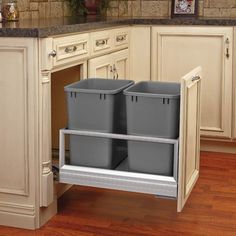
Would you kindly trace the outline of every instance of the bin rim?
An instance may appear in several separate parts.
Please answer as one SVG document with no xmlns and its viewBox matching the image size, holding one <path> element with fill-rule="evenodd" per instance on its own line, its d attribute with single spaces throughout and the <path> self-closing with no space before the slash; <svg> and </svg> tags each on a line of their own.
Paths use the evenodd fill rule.
<svg viewBox="0 0 236 236">
<path fill-rule="evenodd" d="M 180 97 L 180 92 L 177 94 L 164 94 L 158 93 L 156 94 L 152 93 L 138 92 L 128 91 L 131 89 L 135 86 L 139 85 L 140 84 L 147 84 L 147 83 L 151 84 L 155 84 L 159 83 L 166 84 L 180 85 L 180 83 L 169 82 L 155 81 L 139 81 L 141 82 L 136 83 L 131 86 L 130 86 L 124 90 L 123 91 L 124 95 L 129 96 L 149 97 L 152 98 L 164 98 L 175 99 L 179 99 Z"/>
<path fill-rule="evenodd" d="M 129 87 L 134 84 L 134 81 L 132 80 L 114 80 L 110 79 L 96 78 L 88 78 L 81 80 L 70 84 L 64 87 L 64 91 L 67 92 L 83 93 L 90 94 L 106 94 L 111 95 L 116 94 Z M 114 81 L 115 84 L 115 81 L 126 82 L 128 83 L 122 86 L 116 89 L 109 90 L 89 89 L 76 88 L 72 88 L 73 85 L 80 83 L 83 81 L 87 81 L 85 80 L 94 80 L 99 81 L 97 80 L 110 81 L 108 82 Z"/>
</svg>

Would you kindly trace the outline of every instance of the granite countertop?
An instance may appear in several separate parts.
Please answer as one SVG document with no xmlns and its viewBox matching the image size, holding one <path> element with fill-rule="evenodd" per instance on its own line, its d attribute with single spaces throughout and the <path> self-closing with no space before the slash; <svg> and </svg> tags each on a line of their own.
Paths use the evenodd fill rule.
<svg viewBox="0 0 236 236">
<path fill-rule="evenodd" d="M 37 37 L 41 38 L 46 37 L 63 34 L 86 31 L 91 30 L 111 27 L 123 25 L 131 25 L 135 24 L 150 25 L 203 25 L 226 26 L 236 26 L 236 19 L 205 19 L 197 18 L 199 19 L 177 18 L 173 19 L 167 18 L 133 18 L 129 17 L 115 18 L 107 18 L 96 16 L 92 16 L 90 17 L 80 17 L 74 18 L 70 17 L 64 18 L 55 18 L 32 20 L 21 20 L 18 22 L 10 22 L 0 23 L 0 37 Z"/>
</svg>

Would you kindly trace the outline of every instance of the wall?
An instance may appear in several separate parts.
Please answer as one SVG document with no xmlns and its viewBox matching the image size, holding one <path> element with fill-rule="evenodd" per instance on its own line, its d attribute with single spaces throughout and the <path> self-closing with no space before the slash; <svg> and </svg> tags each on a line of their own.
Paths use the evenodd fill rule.
<svg viewBox="0 0 236 236">
<path fill-rule="evenodd" d="M 170 17 L 171 1 L 172 0 L 113 0 L 111 2 L 111 7 L 108 12 L 108 16 L 128 16 L 139 17 L 143 16 L 152 17 L 154 16 L 159 17 Z M 67 0 L 18 0 L 18 3 L 20 11 L 20 18 L 26 18 L 57 17 L 66 16 L 70 15 L 70 13 Z M 217 18 L 236 18 L 236 0 L 199 0 L 199 16 Z"/>
<path fill-rule="evenodd" d="M 169 17 L 171 12 L 171 0 L 137 0 L 125 1 L 119 0 L 121 1 L 112 1 L 111 4 L 112 8 L 108 12 L 108 16 L 126 16 L 141 17 L 139 16 L 148 17 L 156 16 L 159 17 Z M 207 18 L 211 17 L 212 18 L 225 18 L 236 17 L 236 0 L 199 0 L 199 15 Z"/>
<path fill-rule="evenodd" d="M 68 1 L 62 0 L 18 0 L 18 5 L 20 13 L 20 19 L 31 18 L 35 19 L 39 18 L 58 17 L 71 15 L 70 14 Z"/>
</svg>

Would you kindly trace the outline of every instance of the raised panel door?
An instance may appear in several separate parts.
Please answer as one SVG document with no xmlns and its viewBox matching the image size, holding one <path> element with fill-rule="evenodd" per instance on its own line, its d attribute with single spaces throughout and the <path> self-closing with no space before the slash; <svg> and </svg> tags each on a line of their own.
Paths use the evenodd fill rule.
<svg viewBox="0 0 236 236">
<path fill-rule="evenodd" d="M 204 79 L 202 82 L 201 127 L 201 135 L 206 136 L 225 138 L 231 138 L 232 82 L 232 27 L 154 27 L 152 37 L 152 80 L 176 82 L 186 73 L 197 66 L 201 66 Z"/>
<path fill-rule="evenodd" d="M 111 54 L 112 58 L 113 58 L 113 62 L 115 66 L 114 75 L 115 79 L 127 79 L 127 81 L 130 77 L 129 76 L 129 62 L 128 49 L 125 49 Z"/>
<path fill-rule="evenodd" d="M 179 151 L 178 192 L 178 211 L 181 211 L 185 204 L 198 178 L 199 174 L 200 148 L 200 101 L 201 79 L 201 69 L 202 68 L 198 67 L 183 77 L 181 81 L 181 101 L 180 124 Z"/>
<path fill-rule="evenodd" d="M 112 79 L 113 77 L 113 70 L 112 72 L 113 66 L 112 59 L 110 55 L 111 54 L 103 56 L 102 56 L 95 58 L 89 60 L 88 65 L 88 74 L 89 78 L 103 78 Z"/>
</svg>

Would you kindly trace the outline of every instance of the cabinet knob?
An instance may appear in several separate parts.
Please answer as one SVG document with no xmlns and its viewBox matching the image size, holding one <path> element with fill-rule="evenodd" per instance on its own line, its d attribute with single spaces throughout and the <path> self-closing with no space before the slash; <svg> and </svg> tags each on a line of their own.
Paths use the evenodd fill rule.
<svg viewBox="0 0 236 236">
<path fill-rule="evenodd" d="M 49 55 L 50 56 L 54 58 L 57 54 L 58 53 L 54 50 L 50 52 Z"/>
</svg>

